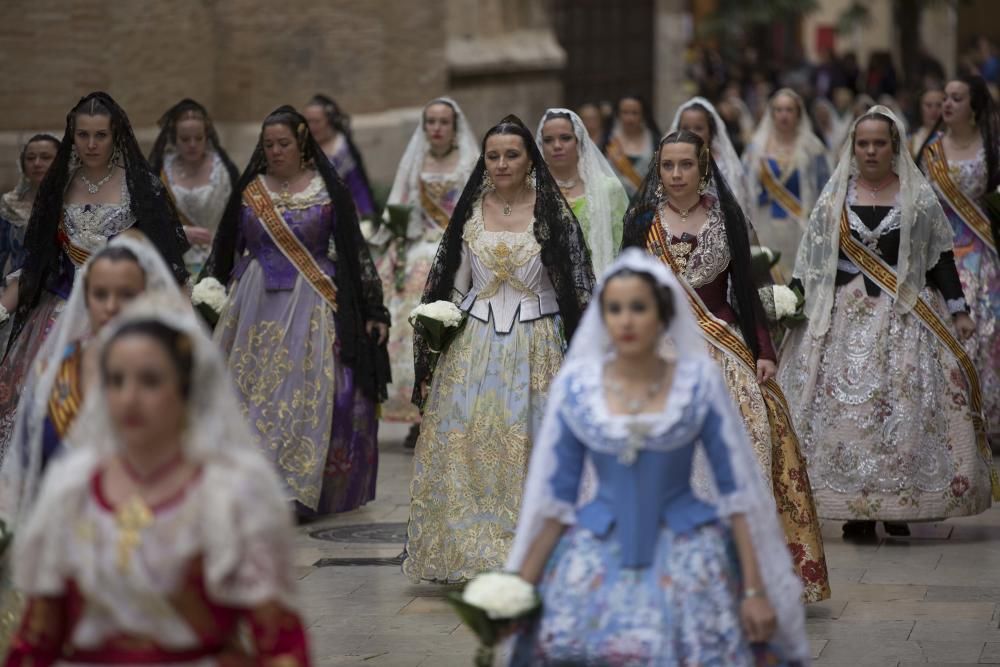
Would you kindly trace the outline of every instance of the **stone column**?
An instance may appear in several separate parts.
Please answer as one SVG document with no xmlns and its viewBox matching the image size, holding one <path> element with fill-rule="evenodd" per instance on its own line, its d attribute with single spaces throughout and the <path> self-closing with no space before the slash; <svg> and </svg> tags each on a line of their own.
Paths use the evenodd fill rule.
<svg viewBox="0 0 1000 667">
<path fill-rule="evenodd" d="M 685 76 L 685 55 L 692 31 L 692 18 L 687 9 L 688 2 L 684 0 L 656 0 L 654 11 L 655 30 L 654 35 L 654 66 L 653 70 L 654 82 L 654 117 L 662 130 L 668 127 L 675 109 L 692 95 L 689 83 Z"/>
</svg>

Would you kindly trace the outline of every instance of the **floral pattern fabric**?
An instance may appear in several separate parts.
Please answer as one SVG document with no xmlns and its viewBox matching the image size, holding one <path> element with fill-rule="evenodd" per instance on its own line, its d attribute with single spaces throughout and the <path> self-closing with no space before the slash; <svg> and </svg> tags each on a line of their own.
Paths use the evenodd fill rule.
<svg viewBox="0 0 1000 667">
<path fill-rule="evenodd" d="M 706 667 L 729 667 L 788 664 L 766 646 L 752 647 L 743 634 L 739 612 L 739 572 L 734 547 L 727 530 L 719 523 L 711 523 L 679 536 L 665 527 L 660 530 L 654 566 L 640 569 L 621 568 L 620 546 L 614 538 L 599 539 L 586 529 L 572 528 L 564 534 L 550 558 L 539 587 L 542 600 L 542 615 L 530 630 L 518 636 L 511 665 L 601 665 L 605 667 L 699 665 Z"/>
<path fill-rule="evenodd" d="M 822 337 L 811 337 L 804 326 L 793 330 L 786 344 L 778 376 L 787 394 L 809 466 L 809 475 L 820 516 L 827 519 L 904 521 L 937 519 L 980 513 L 990 506 L 990 470 L 979 453 L 963 374 L 953 356 L 912 313 L 899 315 L 886 295 L 868 296 L 861 275 L 836 290 L 830 328 Z M 926 287 L 920 295 L 945 322 L 950 321 L 942 296 Z"/>
</svg>

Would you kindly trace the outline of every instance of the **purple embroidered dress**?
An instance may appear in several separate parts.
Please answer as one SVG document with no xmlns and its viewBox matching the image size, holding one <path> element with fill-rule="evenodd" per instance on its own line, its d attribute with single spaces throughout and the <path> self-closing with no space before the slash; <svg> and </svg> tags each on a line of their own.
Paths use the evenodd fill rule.
<svg viewBox="0 0 1000 667">
<path fill-rule="evenodd" d="M 258 446 L 271 458 L 284 484 L 288 498 L 295 501 L 299 515 L 318 515 L 352 510 L 374 499 L 378 459 L 376 410 L 373 401 L 360 392 L 351 369 L 342 362 L 333 311 L 274 242 L 251 207 L 244 203 L 240 213 L 236 261 L 229 287 L 229 300 L 221 315 L 214 336 L 225 354 L 248 420 L 258 436 Z M 322 178 L 317 174 L 305 190 L 289 196 L 268 192 L 283 220 L 327 274 L 334 278 L 338 266 L 332 243 L 336 220 L 334 207 Z"/>
</svg>

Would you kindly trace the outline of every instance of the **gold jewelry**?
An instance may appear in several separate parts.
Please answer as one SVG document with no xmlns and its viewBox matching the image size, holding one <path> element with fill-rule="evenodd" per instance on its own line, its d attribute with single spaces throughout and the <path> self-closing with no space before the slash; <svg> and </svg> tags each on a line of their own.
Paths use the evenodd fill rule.
<svg viewBox="0 0 1000 667">
<path fill-rule="evenodd" d="M 517 203 L 517 199 L 519 199 L 520 195 L 523 191 L 523 188 L 518 194 L 518 198 L 515 199 L 513 203 L 508 201 L 494 189 L 494 194 L 504 203 L 503 207 L 502 212 L 505 217 L 511 216 L 513 209 L 513 204 Z"/>
<path fill-rule="evenodd" d="M 152 512 L 140 496 L 136 493 L 115 512 L 115 520 L 119 530 L 119 538 L 117 546 L 116 563 L 119 570 L 122 574 L 127 574 L 130 570 L 132 554 L 141 543 L 142 539 L 141 532 L 152 523 L 154 517 Z"/>
</svg>

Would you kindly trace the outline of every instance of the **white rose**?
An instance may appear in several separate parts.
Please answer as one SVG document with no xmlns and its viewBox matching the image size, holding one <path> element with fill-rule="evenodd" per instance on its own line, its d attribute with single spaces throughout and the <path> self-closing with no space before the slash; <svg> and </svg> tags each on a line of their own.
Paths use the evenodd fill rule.
<svg viewBox="0 0 1000 667">
<path fill-rule="evenodd" d="M 413 323 L 419 315 L 421 316 L 441 322 L 445 327 L 454 327 L 459 325 L 462 320 L 462 312 L 455 304 L 449 301 L 440 300 L 431 303 L 418 305 L 411 313 L 409 317 L 410 322 Z"/>
<path fill-rule="evenodd" d="M 516 574 L 497 572 L 488 572 L 479 575 L 467 584 L 463 591 L 462 598 L 464 602 L 483 610 L 490 619 L 512 619 L 522 616 L 536 607 L 538 603 L 535 588 Z"/>
<path fill-rule="evenodd" d="M 360 223 L 360 230 L 363 238 L 367 241 L 371 239 L 375 232 L 374 226 L 372 222 L 368 220 L 362 220 Z"/>
<path fill-rule="evenodd" d="M 211 308 L 214 312 L 221 312 L 226 302 L 226 289 L 214 278 L 208 277 L 199 282 L 193 289 L 191 298 L 194 305 L 204 304 Z"/>
<path fill-rule="evenodd" d="M 778 320 L 795 314 L 798 304 L 798 298 L 794 291 L 788 287 L 779 285 L 772 288 L 776 316 Z"/>
</svg>

